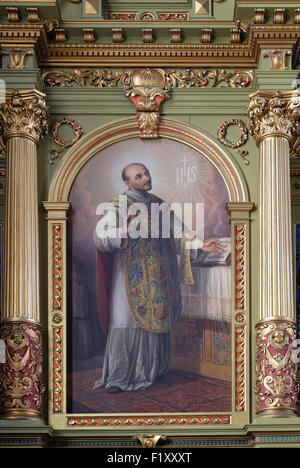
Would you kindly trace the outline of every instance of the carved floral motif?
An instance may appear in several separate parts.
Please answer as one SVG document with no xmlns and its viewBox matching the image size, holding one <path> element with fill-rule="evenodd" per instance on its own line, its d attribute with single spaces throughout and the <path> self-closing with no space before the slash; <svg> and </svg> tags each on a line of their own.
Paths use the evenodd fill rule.
<svg viewBox="0 0 300 468">
<path fill-rule="evenodd" d="M 24 322 L 5 322 L 2 328 L 2 338 L 6 344 L 6 362 L 2 368 L 0 397 L 1 395 L 1 409 L 3 413 L 12 413 L 18 410 L 18 418 L 26 418 L 40 413 L 41 403 L 41 398 L 44 391 L 44 387 L 41 383 L 42 361 L 42 347 L 40 326 L 36 324 Z"/>
<path fill-rule="evenodd" d="M 159 114 L 159 107 L 162 101 L 167 99 L 169 97 L 165 90 L 158 88 L 140 88 L 134 88 L 127 93 L 127 97 L 135 103 L 136 107 L 136 114 L 140 131 L 140 136 L 143 138 L 158 138 Z"/>
<path fill-rule="evenodd" d="M 293 361 L 294 344 L 296 336 L 295 324 L 286 320 L 278 321 L 275 320 L 257 324 L 256 363 L 256 373 L 257 377 L 256 386 L 256 393 L 257 397 L 256 404 L 258 413 L 265 411 L 269 411 L 286 410 L 295 411 L 296 407 L 296 373 L 297 369 L 296 365 Z"/>
<path fill-rule="evenodd" d="M 7 101 L 0 106 L 0 125 L 3 130 L 3 135 L 5 139 L 12 135 L 23 135 L 32 138 L 35 142 L 39 142 L 41 136 L 48 133 L 48 114 L 43 95 L 37 92 L 20 92 L 15 90 L 8 93 Z"/>
<path fill-rule="evenodd" d="M 183 71 L 163 70 L 162 71 L 169 86 L 182 88 L 201 87 L 213 88 L 222 86 L 236 88 L 242 88 L 251 87 L 253 80 L 253 75 L 252 71 L 242 70 L 238 70 L 230 72 L 223 70 L 212 70 L 208 69 L 196 71 L 197 70 L 188 69 Z M 46 85 L 53 87 L 72 87 L 76 86 L 85 87 L 89 86 L 98 88 L 107 87 L 111 88 L 118 87 L 123 87 L 124 83 L 136 70 L 113 71 L 106 69 L 99 70 L 95 69 L 85 70 L 74 69 L 69 72 L 65 72 L 58 70 L 48 71 L 43 74 L 43 79 Z"/>
<path fill-rule="evenodd" d="M 300 97 L 297 93 L 289 99 L 286 99 L 280 91 L 277 91 L 276 94 L 269 99 L 262 96 L 254 96 L 250 102 L 249 109 L 250 131 L 253 137 L 259 142 L 264 137 L 270 135 L 279 134 L 287 137 L 291 140 L 296 133 L 296 129 L 300 115 Z"/>
</svg>

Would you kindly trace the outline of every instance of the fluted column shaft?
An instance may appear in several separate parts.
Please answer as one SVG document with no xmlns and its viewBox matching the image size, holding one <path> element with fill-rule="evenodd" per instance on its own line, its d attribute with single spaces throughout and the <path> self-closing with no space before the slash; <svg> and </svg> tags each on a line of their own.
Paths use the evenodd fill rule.
<svg viewBox="0 0 300 468">
<path fill-rule="evenodd" d="M 273 319 L 278 317 L 295 320 L 295 316 L 293 284 L 292 253 L 291 210 L 290 186 L 289 142 L 286 137 L 274 136 L 269 136 L 262 140 L 259 146 L 260 150 L 260 195 L 259 263 L 260 288 L 259 301 L 259 320 Z"/>
<path fill-rule="evenodd" d="M 259 234 L 259 318 L 256 328 L 257 333 L 256 350 L 256 410 L 258 415 L 272 417 L 288 417 L 296 415 L 296 365 L 293 359 L 293 349 L 295 337 L 295 315 L 292 250 L 290 179 L 290 166 L 289 162 L 290 144 L 294 136 L 296 125 L 299 119 L 300 97 L 290 93 L 277 93 L 256 92 L 251 98 L 249 113 L 251 132 L 257 142 L 260 155 L 260 165 Z"/>
<path fill-rule="evenodd" d="M 11 419 L 31 419 L 40 417 L 41 398 L 43 387 L 40 380 L 42 351 L 39 303 L 39 261 L 38 216 L 37 165 L 37 145 L 41 137 L 47 130 L 47 114 L 43 94 L 33 91 L 8 91 L 6 103 L 0 107 L 0 121 L 6 143 L 7 177 L 5 225 L 4 283 L 2 289 L 2 305 L 1 309 L 2 329 L 2 338 L 6 344 L 6 359 L 1 378 L 1 408 L 2 418 Z"/>
<path fill-rule="evenodd" d="M 4 290 L 2 320 L 26 320 L 40 322 L 39 299 L 38 250 L 39 246 L 38 239 L 38 217 L 36 144 L 33 140 L 18 136 L 11 138 L 7 141 L 7 195 L 6 199 L 5 236 L 6 245 L 4 262 L 6 266 L 5 275 L 6 280 Z"/>
</svg>

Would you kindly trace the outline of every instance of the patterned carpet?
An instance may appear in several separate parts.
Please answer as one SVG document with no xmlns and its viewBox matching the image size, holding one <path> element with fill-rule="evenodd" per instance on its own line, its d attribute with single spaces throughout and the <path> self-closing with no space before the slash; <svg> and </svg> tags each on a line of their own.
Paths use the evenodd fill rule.
<svg viewBox="0 0 300 468">
<path fill-rule="evenodd" d="M 157 382 L 147 389 L 131 392 L 124 392 L 117 394 L 108 394 L 106 388 L 93 389 L 94 382 L 100 375 L 100 368 L 75 372 L 68 376 L 68 412 L 73 413 L 152 413 L 187 412 L 231 412 L 231 383 L 188 373 L 171 370 L 162 382 Z"/>
</svg>

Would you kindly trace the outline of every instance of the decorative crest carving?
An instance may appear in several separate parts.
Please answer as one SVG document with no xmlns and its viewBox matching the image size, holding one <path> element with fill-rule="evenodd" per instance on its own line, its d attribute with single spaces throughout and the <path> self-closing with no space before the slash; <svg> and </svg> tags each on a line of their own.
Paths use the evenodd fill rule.
<svg viewBox="0 0 300 468">
<path fill-rule="evenodd" d="M 168 99 L 169 95 L 167 93 L 170 89 L 168 85 L 167 77 L 164 71 L 159 69 L 143 69 L 141 70 L 136 70 L 128 74 L 123 81 L 124 89 L 127 91 L 126 96 L 136 105 L 136 115 L 140 131 L 140 136 L 143 138 L 158 138 L 159 116 L 159 108 L 162 101 Z M 150 87 L 152 85 L 155 87 Z"/>
<path fill-rule="evenodd" d="M 143 448 L 150 448 L 152 449 L 156 447 L 158 442 L 162 440 L 166 440 L 166 436 L 164 435 L 154 435 L 150 434 L 152 435 L 139 435 L 135 437 L 134 438 L 140 441 L 142 445 Z"/>
</svg>

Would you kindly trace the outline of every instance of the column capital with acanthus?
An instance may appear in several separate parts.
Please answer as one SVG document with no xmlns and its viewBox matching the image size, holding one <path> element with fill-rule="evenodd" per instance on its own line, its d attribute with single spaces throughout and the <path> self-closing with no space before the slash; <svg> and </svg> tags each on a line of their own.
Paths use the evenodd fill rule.
<svg viewBox="0 0 300 468">
<path fill-rule="evenodd" d="M 266 137 L 277 136 L 286 137 L 291 143 L 295 136 L 297 126 L 300 120 L 300 94 L 298 91 L 290 92 L 282 92 L 278 91 L 274 92 L 258 91 L 250 96 L 251 101 L 248 110 L 248 115 L 250 123 L 250 130 L 251 134 L 258 144 Z"/>
<path fill-rule="evenodd" d="M 19 136 L 32 139 L 37 145 L 42 136 L 48 133 L 48 111 L 45 102 L 45 95 L 37 90 L 9 90 L 6 94 L 6 102 L 0 106 L 0 125 L 2 128 L 4 140 L 17 136 Z"/>
</svg>

